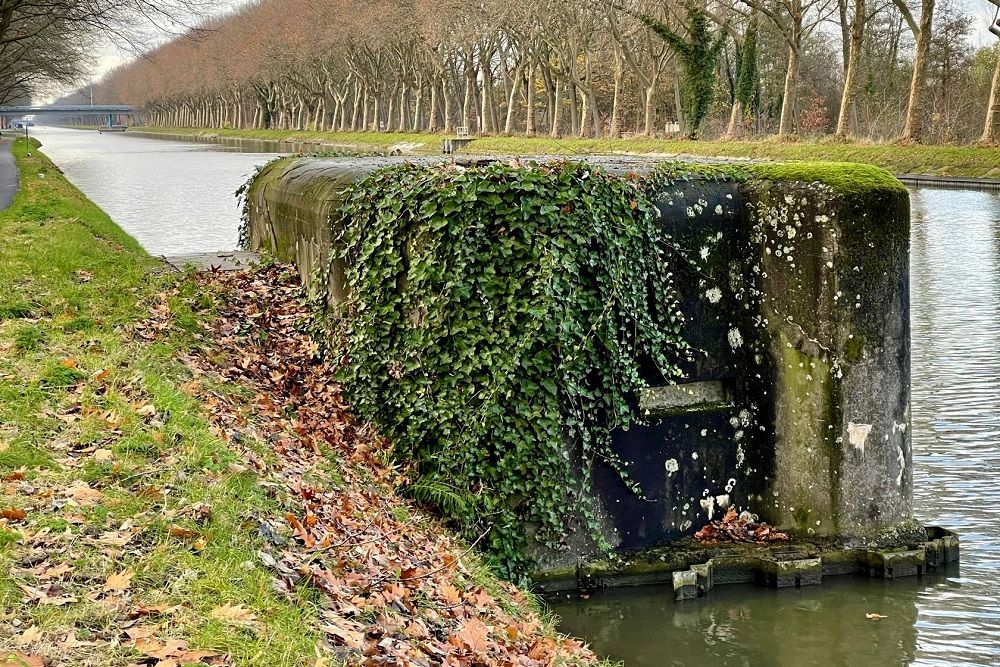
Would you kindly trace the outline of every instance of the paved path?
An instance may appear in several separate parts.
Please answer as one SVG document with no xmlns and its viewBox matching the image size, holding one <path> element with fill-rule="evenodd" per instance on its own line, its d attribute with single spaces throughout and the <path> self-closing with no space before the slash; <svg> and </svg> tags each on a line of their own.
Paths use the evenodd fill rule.
<svg viewBox="0 0 1000 667">
<path fill-rule="evenodd" d="M 19 186 L 19 176 L 15 161 L 11 153 L 12 140 L 8 138 L 0 138 L 0 212 L 10 206 L 14 195 L 17 191 Z"/>
</svg>

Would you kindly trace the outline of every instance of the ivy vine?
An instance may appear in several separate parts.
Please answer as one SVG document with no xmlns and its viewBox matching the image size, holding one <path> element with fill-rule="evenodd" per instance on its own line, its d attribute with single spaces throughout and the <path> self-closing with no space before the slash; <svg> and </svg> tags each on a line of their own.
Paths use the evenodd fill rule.
<svg viewBox="0 0 1000 667">
<path fill-rule="evenodd" d="M 571 522 L 595 528 L 589 486 L 594 463 L 603 458 L 621 471 L 610 448 L 610 433 L 636 422 L 635 395 L 652 373 L 656 381 L 671 382 L 680 375 L 679 362 L 689 354 L 665 239 L 646 180 L 618 177 L 585 163 L 559 162 L 546 164 L 492 164 L 467 168 L 451 165 L 430 168 L 402 165 L 375 172 L 349 189 L 335 227 L 337 260 L 346 264 L 350 301 L 337 309 L 335 341 L 344 346 L 341 379 L 357 413 L 372 421 L 393 444 L 397 458 L 416 467 L 413 493 L 431 499 L 471 537 L 479 538 L 504 575 L 517 579 L 529 569 L 526 533 L 539 543 L 558 550 Z"/>
</svg>

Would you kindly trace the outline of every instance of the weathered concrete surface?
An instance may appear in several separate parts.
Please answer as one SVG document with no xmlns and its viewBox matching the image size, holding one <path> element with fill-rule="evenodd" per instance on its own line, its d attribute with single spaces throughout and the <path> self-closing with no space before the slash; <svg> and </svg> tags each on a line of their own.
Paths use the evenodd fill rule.
<svg viewBox="0 0 1000 667">
<path fill-rule="evenodd" d="M 645 423 L 613 434 L 612 448 L 642 495 L 637 495 L 614 467 L 598 462 L 591 483 L 603 537 L 625 554 L 688 536 L 735 504 L 803 537 L 824 536 L 858 549 L 922 543 L 924 530 L 911 518 L 912 489 L 909 414 L 908 196 L 904 188 L 887 174 L 846 166 L 742 166 L 740 179 L 694 171 L 665 182 L 656 197 L 661 223 L 669 230 L 676 268 L 675 281 L 688 327 L 684 335 L 700 353 L 684 368 L 686 386 L 657 388 L 658 377 L 649 376 L 652 392 L 636 401 L 650 412 Z M 297 263 L 305 281 L 328 260 L 345 186 L 399 159 L 293 159 L 270 166 L 250 189 L 251 246 Z M 571 533 L 564 553 L 537 554 L 548 572 L 575 571 L 578 560 L 596 556 L 594 544 L 586 535 Z M 614 172 L 648 172 L 655 164 L 642 159 L 596 158 L 590 160 Z M 332 263 L 327 289 L 336 303 L 347 298 L 344 267 Z M 418 162 L 430 166 L 447 161 L 428 157 Z"/>
<path fill-rule="evenodd" d="M 19 174 L 13 156 L 11 152 L 12 140 L 8 138 L 0 138 L 0 210 L 4 210 L 10 206 L 15 195 L 19 187 Z"/>
</svg>

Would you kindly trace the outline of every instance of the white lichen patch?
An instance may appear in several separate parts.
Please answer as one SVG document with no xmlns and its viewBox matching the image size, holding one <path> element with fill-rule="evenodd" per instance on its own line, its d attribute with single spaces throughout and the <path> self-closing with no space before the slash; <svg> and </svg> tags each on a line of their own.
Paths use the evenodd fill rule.
<svg viewBox="0 0 1000 667">
<path fill-rule="evenodd" d="M 715 497 L 709 497 L 707 498 L 703 498 L 700 502 L 701 507 L 705 512 L 708 519 L 711 520 L 713 519 L 715 511 Z"/>
<path fill-rule="evenodd" d="M 705 296 L 710 303 L 714 304 L 719 302 L 722 298 L 722 293 L 721 288 L 715 287 L 710 289 L 705 292 Z"/>
<path fill-rule="evenodd" d="M 679 464 L 676 458 L 670 458 L 665 461 L 665 470 L 668 475 L 673 475 L 679 471 Z"/>
<path fill-rule="evenodd" d="M 734 350 L 740 348 L 743 344 L 743 339 L 739 329 L 734 327 L 729 330 L 727 337 L 730 345 Z"/>
<path fill-rule="evenodd" d="M 848 438 L 851 445 L 863 454 L 865 450 L 865 446 L 872 429 L 872 424 L 866 424 L 856 423 L 852 421 L 848 425 Z"/>
</svg>

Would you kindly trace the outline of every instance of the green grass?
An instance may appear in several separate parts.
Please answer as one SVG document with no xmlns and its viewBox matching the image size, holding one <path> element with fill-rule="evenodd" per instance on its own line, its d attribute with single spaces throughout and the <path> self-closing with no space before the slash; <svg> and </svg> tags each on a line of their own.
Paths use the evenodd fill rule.
<svg viewBox="0 0 1000 667">
<path fill-rule="evenodd" d="M 494 136 L 474 139 L 464 152 L 474 154 L 536 155 L 645 154 L 669 156 L 680 155 L 804 161 L 858 162 L 882 167 L 896 174 L 1000 178 L 1000 149 L 979 146 L 931 145 L 803 140 L 795 142 L 780 142 L 770 139 L 754 141 L 698 141 L 643 138 L 623 139 L 561 139 Z M 442 135 L 361 132 L 349 133 L 333 133 L 263 130 L 208 130 L 185 128 L 142 128 L 137 131 L 166 134 L 241 137 L 266 140 L 333 144 L 364 149 L 384 149 L 398 143 L 416 144 L 415 152 L 439 152 Z"/>
<path fill-rule="evenodd" d="M 271 574 L 258 560 L 257 518 L 281 512 L 273 498 L 246 472 L 210 425 L 203 406 L 182 389 L 192 378 L 175 353 L 198 344 L 190 330 L 180 329 L 154 342 L 139 343 L 128 331 L 157 305 L 167 303 L 177 321 L 194 322 L 211 314 L 212 294 L 192 299 L 193 283 L 149 273 L 155 262 L 135 242 L 63 178 L 44 156 L 21 140 L 14 148 L 23 183 L 12 207 L 0 215 L 4 244 L 0 268 L 0 470 L 0 509 L 24 509 L 28 519 L 0 527 L 0 655 L 22 650 L 46 658 L 48 664 L 127 665 L 140 655 L 119 643 L 127 614 L 139 604 L 180 606 L 168 616 L 143 618 L 138 624 L 157 626 L 155 638 L 184 638 L 194 647 L 231 654 L 235 665 L 302 665 L 316 661 L 318 603 L 310 589 L 295 590 L 289 598 L 274 593 Z M 58 606 L 27 601 L 19 585 L 37 587 L 52 584 L 27 571 L 31 553 L 44 555 L 48 564 L 69 566 L 59 586 L 78 601 Z M 242 605 L 257 616 L 255 631 L 212 618 L 212 610 L 225 603 Z M 100 592 L 109 575 L 124 571 L 135 573 L 129 590 L 118 597 Z M 110 547 L 95 538 L 131 524 L 139 532 L 126 547 Z M 211 519 L 191 525 L 183 511 L 198 502 L 211 508 Z M 71 491 L 84 483 L 99 491 L 95 502 L 77 502 Z M 170 525 L 190 525 L 203 542 L 171 536 Z M 17 635 L 35 625 L 43 634 L 28 646 L 19 645 Z M 61 644 L 68 632 L 92 644 L 70 649 Z M 191 303 L 203 303 L 203 311 L 193 311 Z"/>
</svg>

